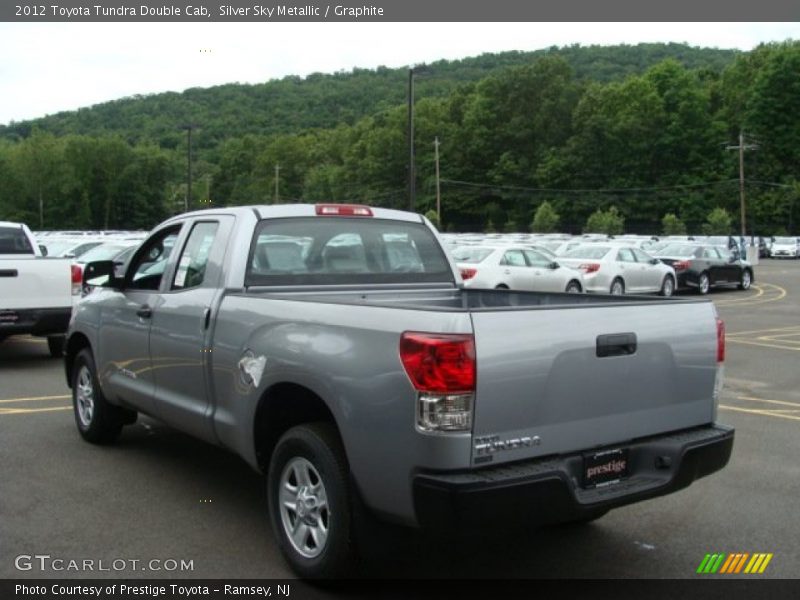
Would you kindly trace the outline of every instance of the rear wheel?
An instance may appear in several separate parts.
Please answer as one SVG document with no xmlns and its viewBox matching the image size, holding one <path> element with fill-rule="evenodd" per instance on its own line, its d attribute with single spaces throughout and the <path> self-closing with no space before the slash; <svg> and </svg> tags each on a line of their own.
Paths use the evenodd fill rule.
<svg viewBox="0 0 800 600">
<path fill-rule="evenodd" d="M 710 287 L 710 282 L 709 275 L 704 272 L 699 276 L 697 289 L 699 294 L 704 295 L 709 293 Z"/>
<path fill-rule="evenodd" d="M 744 269 L 742 273 L 739 285 L 739 289 L 746 290 L 750 288 L 752 281 L 752 274 L 748 269 Z"/>
<path fill-rule="evenodd" d="M 623 295 L 625 291 L 625 286 L 623 280 L 616 278 L 612 283 L 610 289 L 610 293 L 613 295 Z"/>
<path fill-rule="evenodd" d="M 509 288 L 507 285 L 503 284 L 500 284 L 495 287 L 496 290 L 509 290 Z"/>
<path fill-rule="evenodd" d="M 271 460 L 267 480 L 270 519 L 282 554 L 296 573 L 305 578 L 333 578 L 347 574 L 355 558 L 355 545 L 352 539 L 352 511 L 348 490 L 348 465 L 342 444 L 334 427 L 327 423 L 315 423 L 295 427 L 286 432 L 277 444 Z"/>
<path fill-rule="evenodd" d="M 664 279 L 660 291 L 660 295 L 665 297 L 669 297 L 673 295 L 675 291 L 675 282 L 672 276 L 668 275 Z"/>
<path fill-rule="evenodd" d="M 72 370 L 72 386 L 73 406 L 76 422 L 80 435 L 86 440 L 92 443 L 101 444 L 111 443 L 116 440 L 125 424 L 133 422 L 137 416 L 135 412 L 118 407 L 107 402 L 98 383 L 95 364 L 91 352 L 87 347 L 77 355 Z"/>
<path fill-rule="evenodd" d="M 565 289 L 566 293 L 581 293 L 582 289 L 581 284 L 575 280 L 571 280 L 567 285 Z"/>
</svg>

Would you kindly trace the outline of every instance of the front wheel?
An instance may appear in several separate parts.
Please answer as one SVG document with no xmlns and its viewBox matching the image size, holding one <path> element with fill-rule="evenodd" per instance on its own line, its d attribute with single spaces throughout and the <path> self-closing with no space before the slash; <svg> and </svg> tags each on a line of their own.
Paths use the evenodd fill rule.
<svg viewBox="0 0 800 600">
<path fill-rule="evenodd" d="M 115 441 L 126 423 L 132 423 L 137 413 L 110 404 L 105 398 L 99 385 L 96 373 L 96 368 L 91 351 L 87 348 L 81 351 L 77 356 L 73 365 L 72 374 L 72 386 L 73 406 L 76 423 L 80 434 L 87 441 L 97 444 L 107 444 Z"/>
<path fill-rule="evenodd" d="M 752 276 L 749 270 L 745 269 L 742 273 L 739 285 L 739 289 L 746 290 L 750 288 L 752 281 Z"/>
<path fill-rule="evenodd" d="M 673 278 L 668 274 L 664 279 L 660 291 L 660 295 L 666 297 L 670 297 L 674 294 L 675 290 L 675 283 Z"/>
<path fill-rule="evenodd" d="M 267 481 L 270 519 L 282 554 L 295 572 L 304 578 L 328 578 L 339 577 L 348 573 L 355 557 L 355 545 L 351 537 L 352 519 L 348 488 L 348 465 L 342 444 L 334 427 L 326 423 L 315 423 L 295 427 L 286 432 L 277 444 L 270 463 Z"/>
<path fill-rule="evenodd" d="M 704 295 L 708 294 L 710 287 L 710 281 L 709 277 L 707 273 L 701 273 L 700 277 L 699 277 L 697 289 L 699 294 Z"/>
<path fill-rule="evenodd" d="M 565 289 L 566 293 L 582 293 L 582 287 L 578 281 L 572 280 L 567 285 Z"/>
</svg>

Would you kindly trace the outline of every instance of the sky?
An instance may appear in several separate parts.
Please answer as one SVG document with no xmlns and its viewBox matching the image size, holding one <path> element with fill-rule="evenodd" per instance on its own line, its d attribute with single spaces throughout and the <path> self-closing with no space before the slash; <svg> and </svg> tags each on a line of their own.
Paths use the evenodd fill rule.
<svg viewBox="0 0 800 600">
<path fill-rule="evenodd" d="M 654 42 L 677 42 L 698 46 L 749 50 L 763 42 L 800 39 L 800 23 L 151 23 L 0 23 L 0 124 L 29 119 L 125 97 L 232 83 L 258 83 L 291 75 L 305 76 L 313 72 L 331 73 L 354 68 L 401 67 L 443 59 L 451 60 L 485 53 L 514 50 L 529 51 L 552 46 Z"/>
</svg>

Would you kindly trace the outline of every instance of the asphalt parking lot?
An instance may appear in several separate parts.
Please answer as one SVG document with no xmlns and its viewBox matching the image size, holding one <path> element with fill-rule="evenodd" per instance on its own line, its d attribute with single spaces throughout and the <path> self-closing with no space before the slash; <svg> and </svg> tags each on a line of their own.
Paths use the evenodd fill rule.
<svg viewBox="0 0 800 600">
<path fill-rule="evenodd" d="M 146 418 L 126 430 L 117 446 L 94 447 L 82 441 L 76 431 L 61 361 L 49 358 L 46 342 L 30 338 L 12 338 L 0 344 L 0 578 L 39 577 L 129 577 L 280 578 L 292 576 L 278 554 L 268 524 L 262 479 L 233 454 L 193 440 Z M 395 577 L 570 578 L 671 578 L 704 577 L 694 573 L 707 553 L 773 553 L 765 573 L 753 577 L 794 578 L 800 576 L 800 524 L 796 505 L 800 487 L 800 261 L 761 261 L 752 290 L 715 290 L 710 294 L 727 326 L 726 388 L 720 405 L 720 420 L 737 428 L 733 458 L 727 468 L 679 493 L 613 511 L 593 524 L 522 531 L 513 529 L 484 536 L 445 540 L 392 529 L 380 533 L 373 557 L 362 566 L 362 575 Z M 130 561 L 124 570 L 111 572 L 19 571 L 15 566 L 16 556 L 37 554 L 68 560 Z M 165 570 L 171 561 L 192 561 L 193 571 Z M 162 571 L 141 570 L 151 560 L 161 561 Z"/>
</svg>

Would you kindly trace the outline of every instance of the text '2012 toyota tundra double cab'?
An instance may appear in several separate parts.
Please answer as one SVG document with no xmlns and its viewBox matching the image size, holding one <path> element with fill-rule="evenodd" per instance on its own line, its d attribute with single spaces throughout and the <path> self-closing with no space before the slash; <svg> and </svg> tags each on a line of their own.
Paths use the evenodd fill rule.
<svg viewBox="0 0 800 600">
<path fill-rule="evenodd" d="M 270 519 L 282 552 L 295 571 L 309 578 L 343 574 L 356 552 L 355 513 L 426 527 L 475 527 L 509 519 L 539 523 L 591 520 L 612 508 L 675 491 L 725 466 L 732 450 L 733 430 L 716 423 L 724 354 L 724 328 L 709 300 L 663 299 L 464 289 L 431 224 L 417 214 L 362 206 L 324 204 L 267 206 L 201 211 L 176 217 L 158 226 L 136 252 L 124 273 L 115 273 L 113 263 L 87 264 L 85 281 L 104 282 L 79 303 L 70 326 L 65 364 L 79 431 L 89 442 L 111 442 L 140 412 L 235 452 L 267 476 Z"/>
</svg>

